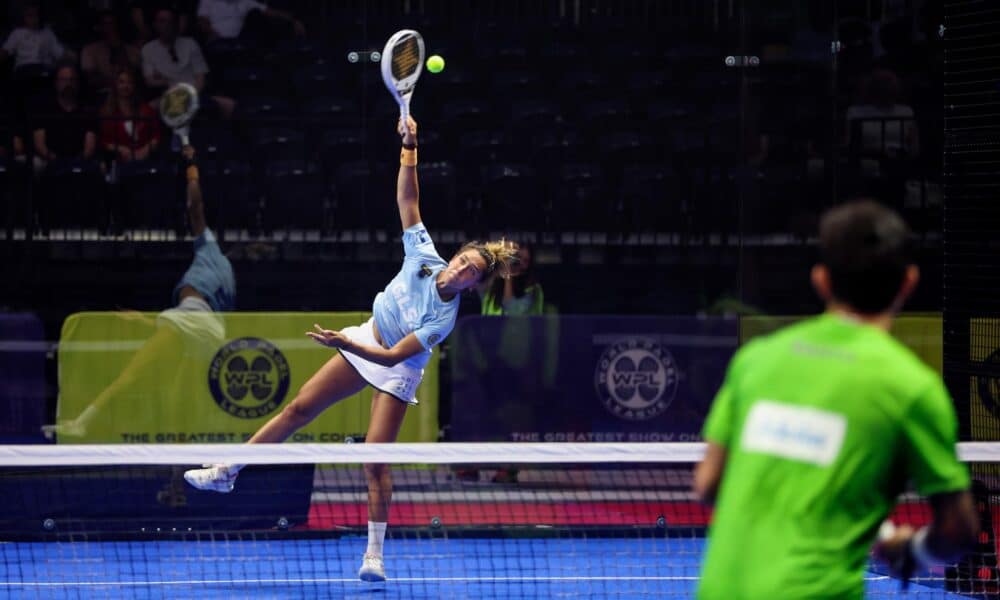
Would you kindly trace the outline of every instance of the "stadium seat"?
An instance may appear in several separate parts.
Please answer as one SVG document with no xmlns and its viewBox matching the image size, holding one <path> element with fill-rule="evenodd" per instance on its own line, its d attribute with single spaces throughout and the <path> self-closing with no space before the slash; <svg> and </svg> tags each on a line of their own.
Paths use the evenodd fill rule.
<svg viewBox="0 0 1000 600">
<path fill-rule="evenodd" d="M 418 170 L 422 214 L 437 229 L 461 229 L 465 227 L 466 207 L 461 203 L 457 193 L 457 178 L 455 166 L 447 161 L 420 163 Z"/>
<path fill-rule="evenodd" d="M 624 168 L 620 193 L 613 206 L 613 220 L 625 228 L 640 231 L 685 231 L 688 225 L 685 219 L 685 209 L 689 207 L 690 201 L 686 186 L 682 185 L 672 167 L 665 165 L 628 165 Z"/>
<path fill-rule="evenodd" d="M 356 102 L 335 96 L 318 96 L 305 99 L 300 106 L 300 113 L 305 116 L 320 119 L 325 125 L 347 125 L 360 122 L 361 115 Z"/>
<path fill-rule="evenodd" d="M 102 228 L 107 224 L 108 201 L 103 176 L 96 161 L 66 158 L 53 160 L 47 166 L 38 182 L 36 201 L 36 206 L 39 223 L 43 230 Z"/>
<path fill-rule="evenodd" d="M 488 228 L 502 226 L 528 231 L 539 231 L 547 218 L 540 203 L 541 193 L 537 180 L 535 169 L 525 164 L 511 163 L 496 163 L 483 168 L 482 182 L 483 186 L 482 205 L 480 226 Z"/>
<path fill-rule="evenodd" d="M 291 77 L 295 96 L 300 99 L 305 100 L 317 96 L 335 95 L 344 82 L 342 77 L 338 76 L 338 72 L 329 65 L 325 64 L 309 64 L 295 69 Z"/>
<path fill-rule="evenodd" d="M 363 129 L 354 128 L 336 129 L 323 132 L 318 145 L 318 152 L 321 163 L 326 171 L 332 173 L 341 165 L 346 163 L 365 159 L 367 136 Z"/>
<path fill-rule="evenodd" d="M 532 138 L 531 147 L 532 163 L 547 165 L 551 168 L 565 163 L 596 158 L 596 154 L 587 152 L 582 135 L 577 130 L 561 131 L 554 129 L 538 133 Z"/>
<path fill-rule="evenodd" d="M 149 160 L 124 163 L 118 166 L 118 184 L 117 189 L 119 226 L 128 229 L 134 228 L 166 230 L 180 230 L 185 206 L 180 200 L 182 183 L 177 176 L 176 164 Z"/>
<path fill-rule="evenodd" d="M 283 117 L 291 114 L 291 107 L 289 102 L 284 99 L 272 96 L 249 96 L 239 98 L 237 106 L 237 112 L 242 118 L 252 119 L 272 117 Z"/>
<path fill-rule="evenodd" d="M 550 210 L 552 216 L 550 226 L 555 230 L 584 230 L 593 229 L 595 225 L 604 227 L 607 223 L 609 201 L 604 197 L 604 181 L 602 169 L 598 165 L 589 163 L 573 163 L 565 165 L 559 169 L 557 176 L 552 183 L 552 189 L 549 195 L 554 200 Z"/>
<path fill-rule="evenodd" d="M 276 73 L 267 67 L 255 66 L 239 66 L 225 70 L 222 75 L 222 85 L 227 94 L 236 97 L 272 93 L 279 87 L 279 80 Z"/>
<path fill-rule="evenodd" d="M 266 163 L 264 170 L 265 178 L 264 230 L 296 229 L 311 230 L 326 230 L 325 217 L 330 204 L 330 199 L 325 183 L 315 164 L 299 160 L 277 160 Z"/>
<path fill-rule="evenodd" d="M 221 159 L 209 161 L 200 161 L 199 171 L 206 216 L 209 226 L 218 231 L 229 229 L 259 230 L 260 226 L 259 216 L 261 205 L 261 197 L 251 176 L 252 170 L 245 161 Z"/>
<path fill-rule="evenodd" d="M 442 125 L 455 130 L 467 130 L 481 127 L 484 120 L 491 110 L 486 102 L 476 99 L 456 99 L 445 103 L 442 112 Z"/>
<path fill-rule="evenodd" d="M 269 160 L 303 160 L 308 158 L 305 140 L 305 135 L 302 130 L 286 127 L 263 127 L 250 132 L 250 143 L 252 150 L 252 155 L 255 161 Z"/>
<path fill-rule="evenodd" d="M 391 176 L 392 171 L 383 165 L 364 160 L 356 160 L 341 165 L 336 169 L 335 180 L 335 194 L 332 219 L 332 225 L 335 230 L 366 228 L 386 228 L 395 229 L 398 223 L 398 217 L 395 201 L 395 177 Z"/>
</svg>

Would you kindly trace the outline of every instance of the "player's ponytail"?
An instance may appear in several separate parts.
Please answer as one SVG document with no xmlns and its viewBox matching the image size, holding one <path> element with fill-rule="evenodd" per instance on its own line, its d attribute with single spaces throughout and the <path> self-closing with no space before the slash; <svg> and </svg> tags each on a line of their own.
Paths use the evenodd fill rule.
<svg viewBox="0 0 1000 600">
<path fill-rule="evenodd" d="M 459 250 L 458 255 L 470 249 L 475 250 L 480 254 L 486 263 L 486 268 L 479 280 L 485 281 L 495 274 L 504 279 L 510 278 L 512 268 L 518 261 L 518 245 L 514 242 L 503 239 L 494 241 L 482 242 L 474 241 L 466 244 Z"/>
</svg>

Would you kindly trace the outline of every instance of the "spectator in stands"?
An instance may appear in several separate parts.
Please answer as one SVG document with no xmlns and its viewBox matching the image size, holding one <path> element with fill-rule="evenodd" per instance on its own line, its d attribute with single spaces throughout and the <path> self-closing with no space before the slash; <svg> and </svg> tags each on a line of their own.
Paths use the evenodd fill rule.
<svg viewBox="0 0 1000 600">
<path fill-rule="evenodd" d="M 55 97 L 49 105 L 40 110 L 33 132 L 36 172 L 40 171 L 49 163 L 58 158 L 93 158 L 97 145 L 96 124 L 92 114 L 82 106 L 79 95 L 80 89 L 80 75 L 74 64 L 64 64 L 57 69 L 55 75 Z"/>
<path fill-rule="evenodd" d="M 145 44 L 142 49 L 142 63 L 145 82 L 148 87 L 157 91 L 157 96 L 168 87 L 177 83 L 188 83 L 194 86 L 202 97 L 209 97 L 218 108 L 223 117 L 230 118 L 236 105 L 233 99 L 217 95 L 206 89 L 206 77 L 209 69 L 200 47 L 194 39 L 177 35 L 177 16 L 172 8 L 159 8 L 154 15 L 153 25 L 157 35 L 156 39 Z"/>
<path fill-rule="evenodd" d="M 141 101 L 136 89 L 137 84 L 135 71 L 124 65 L 116 70 L 115 84 L 100 112 L 101 121 L 100 132 L 100 147 L 118 162 L 147 159 L 158 147 L 160 140 L 159 116 L 149 105 Z"/>
<path fill-rule="evenodd" d="M 42 24 L 39 5 L 33 4 L 26 4 L 22 12 L 22 26 L 13 30 L 10 34 L 0 50 L 0 63 L 4 62 L 12 55 L 15 60 L 14 68 L 18 69 L 27 65 L 39 64 L 49 66 L 55 65 L 57 61 L 64 58 L 69 59 L 73 58 L 73 54 L 64 47 L 50 28 Z"/>
<path fill-rule="evenodd" d="M 519 244 L 518 261 L 512 265 L 510 278 L 495 278 L 478 289 L 482 304 L 481 311 L 483 315 L 541 315 L 544 311 L 544 296 L 541 285 L 534 274 L 532 250 L 528 244 Z"/>
<path fill-rule="evenodd" d="M 199 29 L 208 41 L 213 41 L 217 39 L 234 39 L 246 35 L 247 31 L 246 23 L 249 15 L 255 11 L 273 21 L 281 21 L 290 25 L 295 34 L 300 36 L 305 35 L 305 28 L 303 23 L 287 12 L 269 8 L 266 4 L 253 0 L 200 0 L 197 13 Z"/>
<path fill-rule="evenodd" d="M 891 70 L 879 68 L 874 70 L 862 83 L 860 103 L 849 106 L 846 113 L 847 126 L 846 130 L 848 146 L 859 150 L 861 154 L 869 156 L 903 156 L 914 157 L 919 154 L 919 140 L 914 110 L 910 105 L 900 103 L 900 83 L 898 78 Z"/>
<path fill-rule="evenodd" d="M 81 53 L 81 66 L 90 88 L 100 93 L 109 92 L 116 81 L 116 75 L 121 68 L 138 69 L 141 64 L 140 49 L 135 45 L 124 41 L 121 36 L 116 18 L 111 11 L 103 11 L 98 16 L 94 27 L 99 39 L 85 46 Z"/>
<path fill-rule="evenodd" d="M 180 359 L 185 353 L 207 361 L 226 338 L 224 320 L 220 312 L 234 310 L 236 294 L 236 280 L 230 260 L 221 252 L 215 233 L 208 227 L 193 146 L 186 146 L 181 150 L 185 164 L 187 212 L 193 240 L 193 261 L 174 288 L 172 296 L 173 307 L 162 312 L 153 320 L 133 311 L 122 311 L 120 319 L 149 324 L 152 334 L 132 356 L 128 365 L 108 387 L 101 391 L 90 405 L 73 419 L 53 425 L 45 425 L 41 428 L 49 437 L 53 433 L 72 438 L 86 435 L 95 424 L 109 419 L 110 404 L 130 400 L 129 392 L 146 381 L 167 382 L 181 365 Z"/>
<path fill-rule="evenodd" d="M 191 36 L 191 20 L 197 0 L 174 0 L 170 2 L 165 2 L 161 0 L 130 0 L 128 8 L 127 18 L 130 23 L 134 40 L 140 46 L 153 39 L 155 35 L 150 23 L 154 11 L 163 6 L 169 6 L 177 17 L 177 30 L 180 36 Z"/>
<path fill-rule="evenodd" d="M 509 279 L 494 277 L 477 288 L 481 301 L 481 315 L 486 316 L 537 316 L 545 314 L 544 293 L 533 269 L 533 253 L 529 244 L 518 244 L 517 262 L 512 263 Z M 522 370 L 517 368 L 520 361 L 532 355 L 530 346 L 533 340 L 531 327 L 525 324 L 511 321 L 505 324 L 499 352 L 504 357 L 503 366 L 510 366 L 509 370 L 500 367 L 506 382 L 515 381 Z M 517 483 L 518 471 L 514 469 L 498 469 L 492 480 L 497 483 Z M 456 470 L 456 477 L 468 481 L 479 480 L 479 469 L 461 468 Z M 545 348 L 535 348 L 540 354 Z"/>
</svg>

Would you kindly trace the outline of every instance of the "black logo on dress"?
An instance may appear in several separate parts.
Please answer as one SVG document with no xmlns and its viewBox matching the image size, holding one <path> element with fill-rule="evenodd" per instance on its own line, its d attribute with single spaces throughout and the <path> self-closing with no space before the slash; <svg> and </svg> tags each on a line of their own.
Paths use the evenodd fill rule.
<svg viewBox="0 0 1000 600">
<path fill-rule="evenodd" d="M 238 418 L 253 419 L 271 414 L 281 405 L 287 393 L 290 381 L 290 370 L 286 359 L 277 347 L 264 339 L 247 337 L 231 341 L 220 349 L 213 358 L 209 369 L 208 380 L 210 390 L 215 401 L 225 412 Z"/>
</svg>

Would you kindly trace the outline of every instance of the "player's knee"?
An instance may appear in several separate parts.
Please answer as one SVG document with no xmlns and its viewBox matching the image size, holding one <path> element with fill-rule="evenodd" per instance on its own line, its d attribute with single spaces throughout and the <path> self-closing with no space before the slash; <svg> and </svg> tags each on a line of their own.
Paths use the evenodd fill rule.
<svg viewBox="0 0 1000 600">
<path fill-rule="evenodd" d="M 298 397 L 287 405 L 282 411 L 284 417 L 298 427 L 306 424 L 313 419 L 312 411 L 310 411 L 300 397 Z"/>
</svg>

